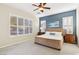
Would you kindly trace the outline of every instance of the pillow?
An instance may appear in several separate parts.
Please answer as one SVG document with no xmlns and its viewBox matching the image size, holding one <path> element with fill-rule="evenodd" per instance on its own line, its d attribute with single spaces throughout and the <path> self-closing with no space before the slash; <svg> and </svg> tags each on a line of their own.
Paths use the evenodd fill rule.
<svg viewBox="0 0 79 59">
<path fill-rule="evenodd" d="M 54 33 L 49 33 L 49 35 L 57 35 Z"/>
<path fill-rule="evenodd" d="M 46 35 L 58 35 L 56 36 L 62 35 L 62 32 L 52 32 L 46 31 Z"/>
<path fill-rule="evenodd" d="M 62 32 L 56 32 L 56 35 L 62 35 Z"/>
<path fill-rule="evenodd" d="M 46 34 L 49 35 L 62 35 L 62 32 L 50 32 L 46 31 Z"/>
<path fill-rule="evenodd" d="M 46 33 L 48 36 L 50 32 L 46 31 Z"/>
</svg>

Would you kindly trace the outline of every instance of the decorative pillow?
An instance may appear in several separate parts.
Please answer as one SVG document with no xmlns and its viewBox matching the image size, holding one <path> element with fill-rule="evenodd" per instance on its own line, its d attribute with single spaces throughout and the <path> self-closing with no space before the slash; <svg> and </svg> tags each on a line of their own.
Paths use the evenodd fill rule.
<svg viewBox="0 0 79 59">
<path fill-rule="evenodd" d="M 54 33 L 49 33 L 49 35 L 57 35 Z"/>
</svg>

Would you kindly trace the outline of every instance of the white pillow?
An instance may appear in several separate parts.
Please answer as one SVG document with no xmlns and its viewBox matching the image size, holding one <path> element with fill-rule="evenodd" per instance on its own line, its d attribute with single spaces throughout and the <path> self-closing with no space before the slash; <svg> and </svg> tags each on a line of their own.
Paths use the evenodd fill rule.
<svg viewBox="0 0 79 59">
<path fill-rule="evenodd" d="M 55 33 L 58 37 L 58 35 L 62 35 L 62 32 L 52 32 Z"/>
<path fill-rule="evenodd" d="M 47 31 L 46 30 L 46 35 L 49 35 L 51 33 Z"/>
<path fill-rule="evenodd" d="M 55 33 L 55 35 L 56 35 L 59 36 L 57 35 L 62 35 L 62 32 L 52 32 L 46 31 L 46 35 L 50 35 L 50 33 Z"/>
</svg>

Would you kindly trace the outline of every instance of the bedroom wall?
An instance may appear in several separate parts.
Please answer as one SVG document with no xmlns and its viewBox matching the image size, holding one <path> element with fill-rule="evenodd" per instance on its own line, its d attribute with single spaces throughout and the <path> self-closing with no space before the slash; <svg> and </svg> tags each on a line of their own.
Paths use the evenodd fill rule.
<svg viewBox="0 0 79 59">
<path fill-rule="evenodd" d="M 76 15 L 77 19 L 76 24 L 77 26 L 77 30 L 76 28 L 77 34 L 77 38 L 78 48 L 79 46 L 79 8 L 78 6 L 76 13 L 77 17 Z"/>
<path fill-rule="evenodd" d="M 44 20 L 46 20 L 46 25 L 47 23 L 46 27 L 49 28 L 51 28 L 47 25 L 50 23 L 57 21 L 59 21 L 59 26 L 61 29 L 62 25 L 62 18 L 65 17 L 69 16 L 73 16 L 73 23 L 74 21 L 73 25 L 73 29 L 74 31 L 73 32 L 76 36 L 76 10 L 71 10 L 73 11 L 69 11 L 56 14 L 43 17 L 38 18 L 41 20 L 39 21 Z"/>
<path fill-rule="evenodd" d="M 38 18 L 33 15 L 33 14 L 19 10 L 5 5 L 1 4 L 0 5 L 0 48 L 12 45 L 18 43 L 26 41 L 34 38 L 39 29 L 38 28 L 39 23 L 37 22 L 39 21 Z M 33 26 L 32 24 L 33 28 L 32 26 L 33 30 L 33 31 L 31 35 L 15 36 L 13 37 L 10 36 L 9 31 L 9 14 L 12 14 L 24 17 L 28 19 L 31 19 L 33 22 Z M 36 31 L 36 29 L 37 29 L 37 30 Z"/>
</svg>

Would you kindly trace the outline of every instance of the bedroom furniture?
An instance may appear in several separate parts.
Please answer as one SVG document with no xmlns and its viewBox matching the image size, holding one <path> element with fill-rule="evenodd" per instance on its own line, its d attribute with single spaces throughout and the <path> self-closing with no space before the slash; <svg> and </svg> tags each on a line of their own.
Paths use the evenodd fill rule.
<svg viewBox="0 0 79 59">
<path fill-rule="evenodd" d="M 57 35 L 52 36 L 54 35 L 43 34 L 45 35 L 37 35 L 35 38 L 35 42 L 36 44 L 40 44 L 48 47 L 54 48 L 60 50 L 62 49 L 63 43 L 63 38 L 62 33 L 60 36 L 59 34 Z M 48 32 L 52 33 L 53 32 L 57 32 L 58 33 L 59 32 L 63 33 L 63 29 L 59 28 L 56 29 L 56 28 L 52 29 L 47 29 Z"/>
<path fill-rule="evenodd" d="M 62 39 L 60 40 L 51 39 L 40 37 L 36 37 L 35 39 L 35 43 L 43 45 L 49 47 L 54 48 L 60 50 L 61 50 L 63 44 L 63 40 Z"/>
<path fill-rule="evenodd" d="M 75 36 L 72 34 L 66 34 L 64 37 L 64 41 L 68 43 L 75 43 Z"/>
<path fill-rule="evenodd" d="M 37 35 L 41 35 L 46 33 L 45 32 L 38 32 Z"/>
</svg>

